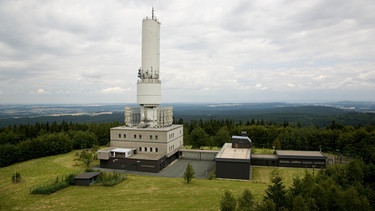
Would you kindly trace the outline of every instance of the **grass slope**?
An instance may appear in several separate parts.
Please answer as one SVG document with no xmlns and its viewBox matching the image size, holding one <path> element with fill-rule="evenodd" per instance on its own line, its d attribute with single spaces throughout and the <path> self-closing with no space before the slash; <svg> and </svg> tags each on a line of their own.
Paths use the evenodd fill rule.
<svg viewBox="0 0 375 211">
<path fill-rule="evenodd" d="M 34 195 L 30 194 L 30 187 L 50 180 L 57 177 L 58 175 L 81 171 L 81 168 L 73 165 L 74 151 L 66 154 L 48 157 L 27 161 L 3 168 L 0 168 L 0 210 L 116 210 L 120 209 L 129 210 L 219 210 L 219 202 L 225 190 L 230 190 L 236 197 L 240 195 L 244 189 L 249 188 L 257 199 L 261 200 L 269 182 L 269 176 L 274 168 L 270 167 L 253 167 L 253 180 L 251 181 L 193 179 L 192 184 L 185 184 L 183 178 L 171 178 L 153 177 L 134 175 L 128 175 L 128 179 L 113 187 L 93 186 L 88 187 L 72 186 L 59 191 L 50 195 Z M 290 185 L 292 180 L 292 175 L 303 175 L 306 169 L 297 169 L 283 168 L 279 170 L 285 179 L 286 185 Z M 13 184 L 10 179 L 14 171 L 19 172 L 23 178 L 22 182 L 18 184 Z"/>
</svg>

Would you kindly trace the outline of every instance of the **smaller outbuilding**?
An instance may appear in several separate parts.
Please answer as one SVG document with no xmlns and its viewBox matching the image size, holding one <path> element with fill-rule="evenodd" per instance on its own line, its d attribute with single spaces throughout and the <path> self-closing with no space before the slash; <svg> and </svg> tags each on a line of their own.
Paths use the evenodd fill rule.
<svg viewBox="0 0 375 211">
<path fill-rule="evenodd" d="M 319 151 L 308 151 L 286 150 L 276 150 L 276 154 L 278 158 L 278 166 L 283 167 L 288 167 L 307 168 L 326 168 L 326 157 Z"/>
<path fill-rule="evenodd" d="M 326 158 L 322 152 L 318 151 L 309 151 L 287 150 L 276 150 L 274 154 L 251 154 L 251 165 L 258 166 L 275 166 L 284 167 L 307 168 L 320 168 L 318 169 L 326 168 L 327 163 Z"/>
<path fill-rule="evenodd" d="M 215 158 L 216 164 L 216 177 L 221 178 L 238 179 L 249 180 L 251 176 L 250 157 L 251 159 L 251 141 L 249 137 L 245 136 L 232 136 L 232 143 L 225 143 L 224 145 Z"/>
<path fill-rule="evenodd" d="M 75 185 L 82 186 L 88 186 L 96 182 L 96 181 L 98 177 L 102 172 L 87 172 L 77 175 L 74 179 L 75 181 Z"/>
</svg>

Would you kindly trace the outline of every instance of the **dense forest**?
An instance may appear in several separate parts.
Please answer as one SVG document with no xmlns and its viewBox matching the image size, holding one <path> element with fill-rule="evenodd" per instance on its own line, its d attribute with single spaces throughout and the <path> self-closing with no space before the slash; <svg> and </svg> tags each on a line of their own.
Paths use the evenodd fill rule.
<svg viewBox="0 0 375 211">
<path fill-rule="evenodd" d="M 241 196 L 237 200 L 233 195 L 231 191 L 227 190 L 221 199 L 220 204 L 220 209 L 228 211 L 233 210 L 277 211 L 284 211 L 288 210 L 295 211 L 304 211 L 321 210 L 325 211 L 336 210 L 363 210 L 374 210 L 375 205 L 374 174 L 375 169 L 373 165 L 368 166 L 359 160 L 353 160 L 346 165 L 330 165 L 324 170 L 320 170 L 316 175 L 306 172 L 303 177 L 295 177 L 291 186 L 287 188 L 284 184 L 283 179 L 276 169 L 273 173 L 271 183 L 266 190 L 262 201 L 256 201 L 250 189 L 245 189 Z"/>
<path fill-rule="evenodd" d="M 275 177 L 266 192 L 266 196 L 263 201 L 253 206 L 257 210 L 295 210 L 323 210 L 340 209 L 349 210 L 353 207 L 359 207 L 364 210 L 372 209 L 375 205 L 375 125 L 371 124 L 356 127 L 340 124 L 334 121 L 326 127 L 311 126 L 305 127 L 297 123 L 293 125 L 286 121 L 280 123 L 266 122 L 262 119 L 236 122 L 229 119 L 221 120 L 193 120 L 185 122 L 182 118 L 175 122 L 184 125 L 184 144 L 198 149 L 204 146 L 215 147 L 221 147 L 225 142 L 229 142 L 232 135 L 240 135 L 244 130 L 252 141 L 254 146 L 258 148 L 268 148 L 300 150 L 316 150 L 349 156 L 354 160 L 346 165 L 331 165 L 325 170 L 321 170 L 317 176 L 306 175 L 302 178 L 296 178 L 292 186 L 288 190 L 283 184 L 281 178 Z M 0 128 L 0 167 L 4 167 L 15 163 L 37 158 L 69 152 L 74 149 L 86 149 L 96 146 L 103 146 L 108 145 L 110 138 L 110 128 L 121 125 L 119 122 L 105 123 L 76 123 L 63 121 L 63 122 L 42 123 L 14 125 Z"/>
<path fill-rule="evenodd" d="M 324 152 L 331 152 L 362 159 L 366 163 L 375 163 L 375 125 L 369 125 L 356 127 L 343 125 L 333 121 L 328 127 L 320 128 L 316 126 L 302 127 L 299 124 L 295 125 L 291 125 L 286 121 L 280 124 L 270 122 L 266 123 L 262 120 L 252 120 L 245 122 L 235 122 L 229 119 L 223 120 L 193 120 L 186 123 L 181 118 L 176 123 L 184 125 L 184 145 L 189 145 L 197 149 L 204 146 L 217 147 L 221 147 L 225 142 L 229 142 L 232 135 L 240 135 L 242 131 L 246 131 L 248 135 L 252 140 L 254 146 L 260 148 L 269 148 L 299 150 L 321 150 Z M 69 123 L 65 122 L 59 123 L 54 122 L 52 123 L 37 123 L 33 125 L 17 125 L 0 128 L 0 166 L 3 167 L 18 162 L 50 155 L 65 153 L 75 149 L 80 149 L 89 148 L 95 145 L 103 146 L 109 144 L 109 131 L 111 127 L 122 125 L 118 122 L 108 123 Z"/>
<path fill-rule="evenodd" d="M 93 147 L 94 145 L 103 146 L 109 143 L 110 133 L 109 135 L 110 128 L 120 125 L 119 123 L 103 123 L 99 124 L 89 123 L 69 123 L 65 122 L 59 123 L 54 122 L 52 123 L 37 123 L 34 125 L 17 125 L 0 128 L 0 167 L 7 166 L 19 162 L 41 157 L 60 154 L 69 152 L 74 149 L 87 149 Z"/>
</svg>

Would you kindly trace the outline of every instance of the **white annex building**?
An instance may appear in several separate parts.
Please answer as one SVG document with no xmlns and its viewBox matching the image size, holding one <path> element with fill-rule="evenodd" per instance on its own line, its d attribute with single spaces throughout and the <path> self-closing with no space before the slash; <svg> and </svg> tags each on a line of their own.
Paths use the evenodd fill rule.
<svg viewBox="0 0 375 211">
<path fill-rule="evenodd" d="M 98 157 L 100 160 L 100 167 L 105 168 L 158 172 L 174 160 L 180 157 L 180 150 L 183 146 L 183 125 L 173 125 L 173 107 L 160 107 L 161 99 L 160 60 L 160 23 L 154 15 L 154 9 L 152 9 L 152 16 L 144 18 L 142 22 L 142 66 L 138 71 L 137 92 L 137 103 L 141 106 L 137 107 L 125 107 L 124 118 L 125 125 L 119 127 L 111 128 L 110 133 L 110 147 L 98 151 Z"/>
</svg>

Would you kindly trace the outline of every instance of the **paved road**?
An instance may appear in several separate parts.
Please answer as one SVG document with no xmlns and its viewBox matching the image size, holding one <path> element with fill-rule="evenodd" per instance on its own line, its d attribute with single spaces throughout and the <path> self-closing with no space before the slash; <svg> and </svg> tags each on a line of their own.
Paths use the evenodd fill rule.
<svg viewBox="0 0 375 211">
<path fill-rule="evenodd" d="M 195 172 L 195 177 L 198 178 L 207 178 L 208 175 L 210 171 L 214 170 L 215 166 L 215 162 L 213 161 L 204 161 L 185 159 L 179 159 L 160 171 L 159 173 L 143 172 L 138 171 L 118 170 L 116 169 L 115 171 L 118 172 L 130 174 L 140 175 L 157 176 L 164 177 L 168 177 L 183 178 L 183 175 L 186 167 L 189 162 L 192 165 Z M 114 171 L 112 170 L 108 169 L 94 168 L 95 169 L 99 169 L 105 171 Z"/>
</svg>

